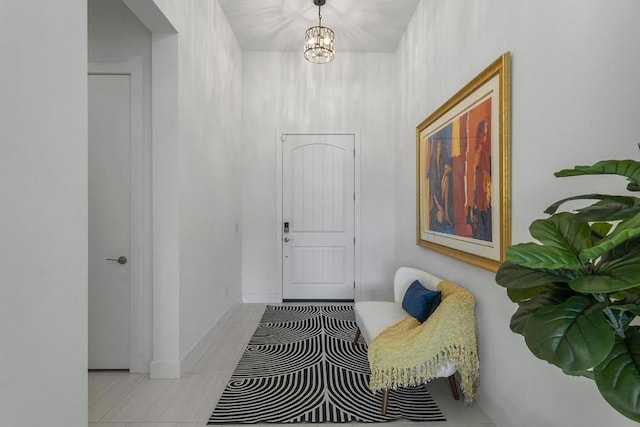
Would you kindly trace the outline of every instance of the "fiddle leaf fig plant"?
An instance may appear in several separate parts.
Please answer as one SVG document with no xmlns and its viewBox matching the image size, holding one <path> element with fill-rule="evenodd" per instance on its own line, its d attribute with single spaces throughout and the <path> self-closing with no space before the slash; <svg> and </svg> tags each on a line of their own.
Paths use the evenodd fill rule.
<svg viewBox="0 0 640 427">
<path fill-rule="evenodd" d="M 530 234 L 537 242 L 514 244 L 507 249 L 506 260 L 496 272 L 496 282 L 507 289 L 508 297 L 519 306 L 511 320 L 510 326 L 513 332 L 523 335 L 527 346 L 535 356 L 560 368 L 568 375 L 578 375 L 594 380 L 601 394 L 610 405 L 628 418 L 640 422 L 640 326 L 632 322 L 640 313 L 640 198 L 630 195 L 587 194 L 566 198 L 555 203 L 545 210 L 547 218 L 535 220 L 529 227 Z M 605 160 L 590 166 L 581 166 L 556 172 L 555 177 L 608 174 L 626 177 L 628 181 L 627 191 L 634 192 L 640 191 L 640 162 L 632 160 Z M 559 212 L 559 208 L 568 201 L 591 201 L 590 205 L 568 212 Z"/>
</svg>

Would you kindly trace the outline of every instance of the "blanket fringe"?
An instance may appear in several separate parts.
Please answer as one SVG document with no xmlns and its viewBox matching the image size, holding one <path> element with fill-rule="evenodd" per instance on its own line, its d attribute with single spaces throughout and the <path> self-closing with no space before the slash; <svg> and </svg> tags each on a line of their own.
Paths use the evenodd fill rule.
<svg viewBox="0 0 640 427">
<path fill-rule="evenodd" d="M 374 395 L 377 391 L 388 388 L 394 390 L 400 387 L 409 387 L 421 385 L 437 377 L 439 370 L 452 364 L 457 366 L 460 377 L 460 385 L 466 406 L 470 404 L 479 396 L 478 378 L 479 374 L 479 366 L 477 357 L 473 357 L 473 352 L 461 351 L 455 347 L 445 349 L 434 358 L 418 366 L 405 368 L 394 367 L 390 368 L 377 368 L 371 372 L 370 387 Z"/>
</svg>

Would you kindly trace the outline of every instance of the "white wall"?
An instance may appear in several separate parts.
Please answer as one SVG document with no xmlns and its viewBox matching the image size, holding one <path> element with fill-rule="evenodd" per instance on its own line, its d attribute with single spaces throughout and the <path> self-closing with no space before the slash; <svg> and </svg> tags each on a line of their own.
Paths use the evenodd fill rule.
<svg viewBox="0 0 640 427">
<path fill-rule="evenodd" d="M 179 93 L 178 189 L 179 199 L 179 303 L 179 354 L 183 359 L 206 335 L 229 307 L 241 300 L 241 239 L 239 229 L 241 218 L 241 146 L 242 55 L 239 46 L 217 1 L 203 0 L 160 0 L 156 2 L 178 31 Z"/>
<path fill-rule="evenodd" d="M 614 3 L 602 0 L 548 0 L 533 2 L 522 0 L 470 0 L 463 3 L 440 0 L 422 0 L 397 51 L 397 115 L 396 164 L 395 243 L 397 264 L 429 269 L 439 276 L 456 281 L 469 288 L 477 299 L 481 357 L 481 397 L 478 405 L 501 427 L 576 426 L 636 426 L 605 404 L 591 381 L 563 375 L 560 370 L 532 356 L 520 336 L 510 332 L 508 325 L 516 306 L 509 301 L 504 290 L 494 283 L 494 274 L 415 245 L 415 126 L 506 50 L 512 53 L 512 242 L 529 241 L 528 226 L 533 219 L 544 216 L 543 211 L 549 204 L 568 195 L 601 191 L 624 192 L 624 180 L 595 184 L 597 180 L 578 178 L 554 179 L 553 171 L 606 158 L 638 158 L 640 79 L 637 71 L 640 66 L 640 28 L 635 20 L 640 14 L 640 2 L 623 0 Z"/>
<path fill-rule="evenodd" d="M 392 120 L 389 105 L 392 98 L 392 54 L 368 54 L 340 53 L 330 64 L 318 65 L 307 62 L 301 53 L 245 52 L 243 56 L 243 186 L 242 190 L 243 210 L 243 293 L 245 301 L 276 301 L 281 283 L 277 283 L 277 256 L 276 249 L 279 227 L 276 221 L 276 131 L 298 131 L 327 132 L 360 130 L 361 142 L 361 238 L 358 244 L 362 259 L 361 282 L 356 297 L 379 298 L 391 297 L 390 291 L 382 285 L 392 276 L 393 256 L 393 187 L 394 177 Z"/>
<path fill-rule="evenodd" d="M 28 426 L 85 427 L 87 423 L 87 61 L 86 0 L 35 0 L 27 2 L 0 2 L 0 11 L 0 181 L 0 351 L 0 424 L 10 426 Z"/>
</svg>

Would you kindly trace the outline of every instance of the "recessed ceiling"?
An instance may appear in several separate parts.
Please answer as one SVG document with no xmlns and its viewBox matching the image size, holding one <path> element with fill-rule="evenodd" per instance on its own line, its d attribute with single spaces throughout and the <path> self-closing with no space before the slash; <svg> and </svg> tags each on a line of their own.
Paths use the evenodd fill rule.
<svg viewBox="0 0 640 427">
<path fill-rule="evenodd" d="M 241 46 L 244 51 L 302 51 L 306 29 L 318 24 L 318 7 L 314 5 L 313 0 L 218 0 Z M 326 5 L 321 7 L 322 23 L 336 32 L 336 52 L 394 52 L 415 10 L 419 0 L 326 0 Z"/>
</svg>

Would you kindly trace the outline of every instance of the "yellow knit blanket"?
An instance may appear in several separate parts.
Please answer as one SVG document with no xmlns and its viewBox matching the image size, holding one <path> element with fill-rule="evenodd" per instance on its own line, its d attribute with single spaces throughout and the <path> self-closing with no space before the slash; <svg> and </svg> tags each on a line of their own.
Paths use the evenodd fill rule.
<svg viewBox="0 0 640 427">
<path fill-rule="evenodd" d="M 469 404 L 477 397 L 478 391 L 479 363 L 476 338 L 475 315 L 474 311 L 475 301 L 472 295 L 462 287 L 447 281 L 441 281 L 437 288 L 443 294 L 441 303 L 431 316 L 421 325 L 413 316 L 385 330 L 373 339 L 368 349 L 368 357 L 371 370 L 370 387 L 373 392 L 386 388 L 395 389 L 399 387 L 420 385 L 435 378 L 440 367 L 450 362 L 456 365 L 461 377 L 460 386 L 464 395 L 465 404 Z"/>
</svg>

